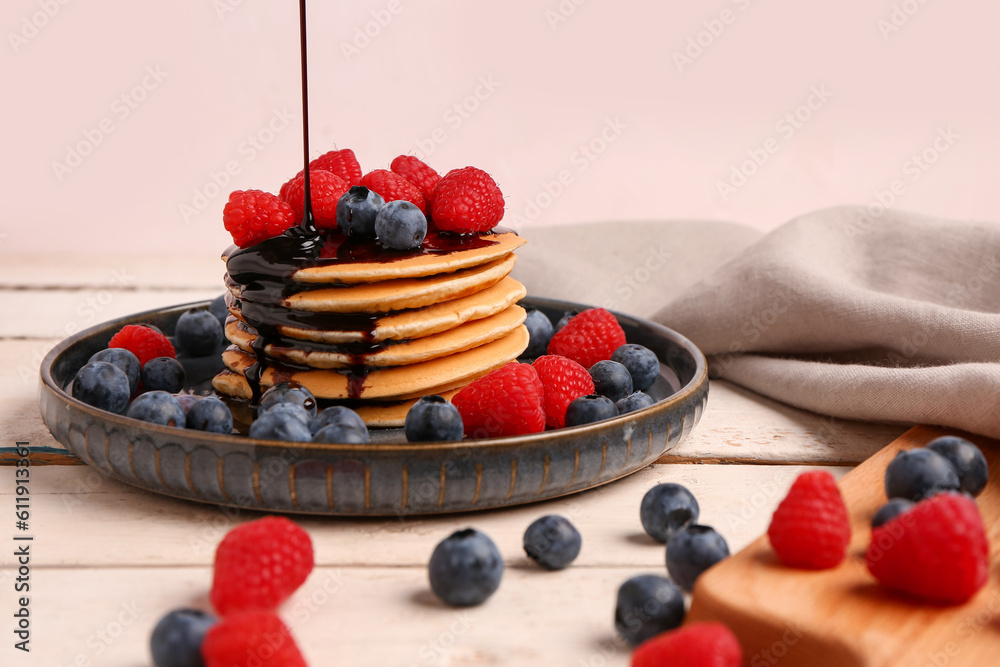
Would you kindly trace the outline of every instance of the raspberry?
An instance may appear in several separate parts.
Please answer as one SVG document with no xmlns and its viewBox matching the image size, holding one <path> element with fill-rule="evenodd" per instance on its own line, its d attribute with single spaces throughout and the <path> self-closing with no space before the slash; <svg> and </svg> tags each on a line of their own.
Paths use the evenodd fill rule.
<svg viewBox="0 0 1000 667">
<path fill-rule="evenodd" d="M 494 370 L 460 390 L 451 400 L 462 415 L 465 435 L 475 438 L 519 435 L 543 431 L 545 427 L 545 414 L 542 406 L 544 390 L 537 373 L 531 365 L 514 361 Z"/>
<path fill-rule="evenodd" d="M 595 387 L 591 375 L 584 367 L 568 358 L 555 355 L 544 355 L 536 359 L 532 365 L 538 374 L 544 389 L 543 405 L 546 417 L 546 425 L 551 428 L 561 428 L 565 426 L 566 408 L 575 398 L 595 393 Z"/>
<path fill-rule="evenodd" d="M 295 223 L 295 214 L 288 204 L 275 195 L 258 190 L 232 191 L 223 212 L 224 227 L 230 232 L 236 245 L 244 248 L 281 234 Z"/>
<path fill-rule="evenodd" d="M 987 583 L 989 567 L 989 546 L 981 516 L 974 500 L 961 494 L 945 492 L 918 503 L 915 507 L 873 530 L 866 556 L 867 568 L 884 587 L 928 601 L 943 604 L 963 604 Z"/>
<path fill-rule="evenodd" d="M 743 663 L 743 651 L 735 635 L 723 624 L 716 622 L 695 622 L 680 628 L 660 634 L 644 642 L 633 652 L 631 666 L 636 667 L 658 667 L 670 665 L 689 667 L 741 667 Z"/>
<path fill-rule="evenodd" d="M 363 173 L 354 152 L 350 149 L 342 149 L 328 152 L 311 161 L 309 165 L 310 171 L 321 170 L 332 172 L 350 185 L 358 185 Z"/>
<path fill-rule="evenodd" d="M 215 553 L 214 576 L 210 599 L 216 610 L 222 615 L 245 609 L 274 609 L 287 598 L 306 580 L 314 564 L 312 543 L 307 533 L 290 520 L 282 517 L 266 517 L 240 525 L 229 532 L 220 543 Z"/>
<path fill-rule="evenodd" d="M 404 177 L 391 171 L 380 169 L 365 174 L 360 181 L 360 185 L 364 186 L 382 196 L 385 202 L 403 200 L 408 201 L 418 207 L 422 213 L 427 214 L 427 204 L 424 197 L 419 188 Z"/>
<path fill-rule="evenodd" d="M 333 229 L 337 228 L 336 217 L 336 207 L 340 197 L 344 195 L 350 187 L 343 179 L 329 171 L 310 169 L 310 194 L 312 211 L 315 224 L 318 229 Z M 304 174 L 301 172 L 281 187 L 280 194 L 281 199 L 291 206 L 296 224 L 300 223 L 303 217 L 304 201 Z"/>
<path fill-rule="evenodd" d="M 279 617 L 272 612 L 261 610 L 249 610 L 239 612 L 223 619 L 209 629 L 205 636 L 201 651 L 205 667 L 306 667 L 306 663 L 289 630 Z"/>
<path fill-rule="evenodd" d="M 448 172 L 437 184 L 432 195 L 433 204 L 431 216 L 438 228 L 442 230 L 462 233 L 483 232 L 490 230 L 498 224 L 504 215 L 504 199 L 502 193 L 490 175 L 484 171 L 473 167 L 466 167 Z"/>
<path fill-rule="evenodd" d="M 414 156 L 400 155 L 393 160 L 390 166 L 391 171 L 405 178 L 419 189 L 429 204 L 432 200 L 432 195 L 435 187 L 441 177 L 436 171 Z"/>
<path fill-rule="evenodd" d="M 176 352 L 170 340 L 161 333 L 149 327 L 142 325 L 126 325 L 109 340 L 108 348 L 123 348 L 133 353 L 139 360 L 140 364 L 144 365 L 147 361 L 159 357 L 167 357 L 176 358 Z"/>
<path fill-rule="evenodd" d="M 851 529 L 848 512 L 833 476 L 828 471 L 809 471 L 799 475 L 773 515 L 768 531 L 768 536 L 778 557 L 785 565 L 796 568 L 817 570 L 835 567 L 844 559 L 850 539 Z"/>
<path fill-rule="evenodd" d="M 600 308 L 586 310 L 575 316 L 561 329 L 554 334 L 548 348 L 548 353 L 568 357 L 588 369 L 599 361 L 610 359 L 614 351 L 626 342 L 624 332 L 614 316 L 607 310 Z"/>
</svg>

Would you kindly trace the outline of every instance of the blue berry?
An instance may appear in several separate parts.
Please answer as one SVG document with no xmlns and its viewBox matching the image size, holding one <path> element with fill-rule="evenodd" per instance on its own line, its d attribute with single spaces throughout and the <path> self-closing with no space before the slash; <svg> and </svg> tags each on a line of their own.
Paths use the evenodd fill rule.
<svg viewBox="0 0 1000 667">
<path fill-rule="evenodd" d="M 463 439 L 464 427 L 461 415 L 457 408 L 441 396 L 422 396 L 409 410 L 405 418 L 404 429 L 407 441 L 412 442 L 435 441 L 457 441 Z"/>
<path fill-rule="evenodd" d="M 364 186 L 352 186 L 339 200 L 336 207 L 336 219 L 339 229 L 349 238 L 374 239 L 376 235 L 375 228 L 375 220 L 380 209 L 385 203 L 382 196 Z"/>
<path fill-rule="evenodd" d="M 143 393 L 132 402 L 127 411 L 127 417 L 155 424 L 184 428 L 186 421 L 186 415 L 174 396 L 165 391 L 156 390 Z"/>
<path fill-rule="evenodd" d="M 220 325 L 224 326 L 229 314 L 228 308 L 226 302 L 226 294 L 221 294 L 210 302 L 208 309 L 219 321 Z"/>
<path fill-rule="evenodd" d="M 575 398 L 567 408 L 564 424 L 568 427 L 591 423 L 617 416 L 618 412 L 614 402 L 604 396 L 588 395 Z"/>
<path fill-rule="evenodd" d="M 175 340 L 183 350 L 191 356 L 198 357 L 209 355 L 216 351 L 223 341 L 224 336 L 223 327 L 217 316 L 207 310 L 189 310 L 181 315 L 177 321 L 175 328 Z"/>
<path fill-rule="evenodd" d="M 232 432 L 233 426 L 233 418 L 231 412 L 225 403 L 217 397 L 209 396 L 194 403 L 187 411 L 186 428 L 210 432 L 227 434 Z"/>
<path fill-rule="evenodd" d="M 958 474 L 949 460 L 935 451 L 923 448 L 916 448 L 911 450 L 899 452 L 888 465 L 885 472 L 885 491 L 888 498 L 903 498 L 916 502 L 943 491 L 958 491 L 961 486 Z"/>
<path fill-rule="evenodd" d="M 631 375 L 635 391 L 644 391 L 654 384 L 660 373 L 660 367 L 659 360 L 653 351 L 643 346 L 635 344 L 625 344 L 616 349 L 612 354 L 611 359 L 625 366 Z"/>
<path fill-rule="evenodd" d="M 344 423 L 331 423 L 318 430 L 312 437 L 312 442 L 350 444 L 366 444 L 370 442 L 370 438 L 366 429 L 363 433 L 352 425 Z"/>
<path fill-rule="evenodd" d="M 107 348 L 96 353 L 88 359 L 88 363 L 99 361 L 110 363 L 121 369 L 127 375 L 131 393 L 135 393 L 138 387 L 140 380 L 141 364 L 138 358 L 129 350 L 122 348 Z"/>
<path fill-rule="evenodd" d="M 569 311 L 564 311 L 563 315 L 557 323 L 554 328 L 554 333 L 562 329 L 568 322 L 571 319 L 581 312 L 577 310 L 571 310 Z"/>
<path fill-rule="evenodd" d="M 969 493 L 974 497 L 979 495 L 985 487 L 988 480 L 988 464 L 981 450 L 973 443 L 963 438 L 956 436 L 942 436 L 929 443 L 927 448 L 945 457 L 953 465 L 959 478 L 961 490 Z"/>
<path fill-rule="evenodd" d="M 301 419 L 291 411 L 276 409 L 259 416 L 251 425 L 248 434 L 250 438 L 288 441 L 293 442 L 308 442 L 312 440 L 312 435 L 306 422 Z"/>
<path fill-rule="evenodd" d="M 173 396 L 187 415 L 190 411 L 191 407 L 196 403 L 201 400 L 202 397 L 191 394 L 185 394 L 176 394 Z"/>
<path fill-rule="evenodd" d="M 456 532 L 438 544 L 432 554 L 429 564 L 429 578 L 432 591 L 445 603 L 452 606 L 471 606 L 481 604 L 495 592 L 500 584 L 504 570 L 504 563 L 494 542 L 486 535 L 470 527 Z"/>
<path fill-rule="evenodd" d="M 903 498 L 893 498 L 877 510 L 871 521 L 871 527 L 874 528 L 881 526 L 898 516 L 912 509 L 916 505 L 911 501 Z"/>
<path fill-rule="evenodd" d="M 146 362 L 141 371 L 140 376 L 144 390 L 149 391 L 163 391 L 174 394 L 179 392 L 183 389 L 185 380 L 185 371 L 182 365 L 175 359 L 171 357 L 157 357 Z"/>
<path fill-rule="evenodd" d="M 363 434 L 367 441 L 369 437 L 367 426 L 358 413 L 351 409 L 344 406 L 331 406 L 322 410 L 314 417 L 309 422 L 310 431 L 315 434 L 320 430 L 325 427 L 332 424 L 338 424 L 351 427 Z"/>
<path fill-rule="evenodd" d="M 699 505 L 693 494 L 684 486 L 674 483 L 661 483 L 649 489 L 643 498 L 640 507 L 640 518 L 645 532 L 660 543 L 668 543 L 674 534 L 688 525 L 697 523 L 700 511 Z"/>
<path fill-rule="evenodd" d="M 201 646 L 207 631 L 218 622 L 215 617 L 202 611 L 193 609 L 178 609 L 170 612 L 160 619 L 153 631 L 150 640 L 150 649 L 155 667 L 205 667 L 201 654 Z"/>
<path fill-rule="evenodd" d="M 420 247 L 427 233 L 427 219 L 417 206 L 405 200 L 387 202 L 379 211 L 376 217 L 375 226 L 376 235 L 383 246 L 398 250 L 407 250 Z"/>
<path fill-rule="evenodd" d="M 679 588 L 667 578 L 656 575 L 647 574 L 633 577 L 622 584 L 618 591 L 615 615 L 615 626 L 623 638 L 633 647 L 659 634 L 679 627 L 685 618 L 685 606 L 683 594 Z"/>
<path fill-rule="evenodd" d="M 72 392 L 73 397 L 87 404 L 102 410 L 118 414 L 124 412 L 131 395 L 130 383 L 126 373 L 118 366 L 105 361 L 96 361 L 84 365 L 78 372 L 73 381 Z"/>
<path fill-rule="evenodd" d="M 270 406 L 266 413 L 279 413 L 285 416 L 297 419 L 307 425 L 310 423 L 311 418 L 309 414 L 302 405 L 295 403 L 278 403 Z M 258 412 L 258 417 L 262 416 L 264 412 Z"/>
<path fill-rule="evenodd" d="M 625 366 L 617 362 L 609 360 L 603 360 L 594 364 L 589 371 L 595 385 L 595 390 L 598 395 L 606 396 L 613 401 L 617 401 L 630 395 L 633 391 L 632 377 Z"/>
<path fill-rule="evenodd" d="M 641 391 L 637 391 L 624 398 L 618 400 L 616 404 L 619 414 L 624 414 L 646 408 L 652 406 L 655 402 L 653 398 L 647 394 Z"/>
<path fill-rule="evenodd" d="M 569 520 L 559 515 L 548 515 L 535 520 L 527 529 L 523 538 L 523 547 L 528 556 L 537 563 L 548 570 L 560 570 L 566 568 L 579 554 L 582 544 L 581 535 Z"/>
<path fill-rule="evenodd" d="M 551 320 L 543 313 L 536 309 L 529 309 L 524 322 L 529 334 L 529 344 L 522 356 L 528 358 L 534 358 L 545 355 L 554 330 Z"/>
<path fill-rule="evenodd" d="M 309 415 L 310 419 L 317 415 L 317 401 L 309 389 L 297 382 L 290 381 L 276 384 L 265 391 L 262 395 L 259 402 L 258 414 L 262 415 L 279 403 L 293 403 L 302 406 Z"/>
<path fill-rule="evenodd" d="M 671 578 L 684 590 L 691 591 L 697 578 L 706 570 L 730 554 L 728 546 L 724 538 L 711 527 L 694 523 L 686 526 L 672 535 L 667 547 L 666 560 L 667 568 Z"/>
</svg>

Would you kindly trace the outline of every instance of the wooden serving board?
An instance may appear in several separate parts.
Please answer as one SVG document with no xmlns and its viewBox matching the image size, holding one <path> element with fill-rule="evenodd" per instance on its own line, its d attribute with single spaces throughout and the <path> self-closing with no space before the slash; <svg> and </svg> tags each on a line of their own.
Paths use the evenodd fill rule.
<svg viewBox="0 0 1000 667">
<path fill-rule="evenodd" d="M 705 573 L 697 583 L 688 620 L 715 620 L 723 622 L 736 633 L 744 649 L 746 666 L 757 667 L 776 665 L 819 667 L 881 667 L 885 666 L 944 667 L 1000 665 L 1000 442 L 983 437 L 917 425 L 844 477 L 839 484 L 852 518 L 852 538 L 847 558 L 838 568 L 816 572 L 785 568 L 776 558 L 766 535 Z M 980 445 L 990 465 L 991 479 L 978 501 L 991 546 L 991 568 L 989 583 L 967 604 L 955 607 L 941 607 L 918 602 L 883 590 L 868 571 L 863 558 L 871 536 L 870 519 L 885 500 L 883 477 L 886 466 L 899 450 L 925 445 L 932 439 L 945 434 L 959 434 Z"/>
</svg>

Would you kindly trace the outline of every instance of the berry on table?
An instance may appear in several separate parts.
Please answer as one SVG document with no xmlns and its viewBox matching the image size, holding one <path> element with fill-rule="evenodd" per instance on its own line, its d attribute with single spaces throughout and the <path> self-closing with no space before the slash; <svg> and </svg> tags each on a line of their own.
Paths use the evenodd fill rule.
<svg viewBox="0 0 1000 667">
<path fill-rule="evenodd" d="M 641 391 L 637 391 L 624 398 L 618 400 L 615 405 L 618 410 L 619 414 L 625 414 L 643 409 L 651 406 L 655 404 L 655 400 L 647 394 Z"/>
<path fill-rule="evenodd" d="M 186 415 L 176 399 L 169 392 L 158 390 L 144 392 L 134 400 L 129 407 L 127 413 L 128 417 L 155 424 L 180 428 L 184 428 L 186 423 Z"/>
<path fill-rule="evenodd" d="M 276 614 L 269 610 L 251 609 L 227 616 L 207 631 L 202 648 L 205 667 L 308 667 L 288 628 Z"/>
<path fill-rule="evenodd" d="M 259 414 L 264 414 L 277 404 L 284 403 L 291 403 L 299 405 L 305 409 L 310 419 L 317 415 L 317 402 L 311 391 L 303 385 L 294 381 L 288 381 L 275 384 L 266 390 L 261 396 L 259 403 Z"/>
<path fill-rule="evenodd" d="M 486 534 L 471 528 L 466 528 L 452 534 L 437 545 L 432 554 L 429 564 L 429 579 L 432 590 L 442 601 L 451 606 L 471 606 L 480 604 L 490 597 L 499 587 L 504 570 L 503 560 L 494 542 Z"/>
<path fill-rule="evenodd" d="M 393 159 L 390 165 L 390 171 L 400 175 L 413 184 L 420 190 L 429 204 L 432 200 L 433 191 L 441 177 L 437 172 L 415 156 L 400 155 Z"/>
<path fill-rule="evenodd" d="M 335 229 L 337 225 L 336 211 L 339 200 L 349 189 L 348 183 L 330 171 L 310 169 L 310 202 L 316 229 Z M 304 174 L 301 172 L 281 187 L 280 198 L 289 205 L 293 211 L 295 224 L 301 223 L 304 211 Z"/>
<path fill-rule="evenodd" d="M 326 426 L 333 424 L 337 424 L 346 427 L 352 428 L 363 434 L 366 439 L 369 439 L 369 433 L 366 424 L 357 412 L 345 406 L 336 405 L 327 407 L 320 411 L 313 417 L 309 420 L 308 424 L 311 432 L 314 434 Z"/>
<path fill-rule="evenodd" d="M 486 232 L 494 228 L 504 216 L 504 199 L 501 191 L 491 176 L 483 170 L 473 167 L 466 167 L 450 171 L 438 181 L 432 195 L 432 218 L 439 229 L 460 233 Z"/>
<path fill-rule="evenodd" d="M 233 429 L 233 418 L 231 412 L 224 402 L 215 396 L 211 396 L 200 399 L 187 410 L 186 427 L 190 429 L 225 434 L 231 433 Z"/>
<path fill-rule="evenodd" d="M 685 603 L 682 591 L 667 578 L 658 575 L 646 574 L 633 577 L 624 582 L 618 590 L 615 614 L 615 626 L 619 633 L 631 646 L 635 647 L 656 636 L 679 627 L 685 618 Z"/>
<path fill-rule="evenodd" d="M 418 187 L 403 177 L 390 171 L 382 169 L 378 169 L 365 174 L 361 179 L 359 184 L 380 195 L 386 203 L 400 200 L 409 202 L 418 208 L 426 216 L 429 210 L 424 197 Z"/>
<path fill-rule="evenodd" d="M 133 353 L 143 365 L 151 359 L 158 357 L 176 357 L 176 352 L 171 342 L 160 332 L 152 327 L 143 325 L 126 325 L 109 340 L 108 348 L 124 348 Z"/>
<path fill-rule="evenodd" d="M 168 613 L 159 620 L 152 633 L 150 640 L 150 649 L 155 667 L 203 667 L 204 663 L 202 658 L 201 651 L 204 638 L 209 629 L 219 621 L 213 616 L 203 611 L 195 609 L 184 608 L 174 610 Z"/>
<path fill-rule="evenodd" d="M 716 622 L 696 622 L 655 637 L 644 643 L 633 652 L 631 667 L 665 667 L 669 666 L 700 667 L 741 667 L 743 663 L 743 651 L 735 635 L 723 624 Z"/>
<path fill-rule="evenodd" d="M 590 367 L 589 372 L 594 381 L 595 393 L 607 397 L 616 402 L 630 395 L 633 391 L 632 378 L 626 366 L 611 360 L 602 360 Z"/>
<path fill-rule="evenodd" d="M 700 512 L 699 504 L 693 494 L 685 486 L 674 483 L 660 483 L 648 490 L 642 500 L 640 507 L 640 518 L 645 532 L 654 539 L 662 543 L 669 543 L 671 536 L 689 524 L 697 523 Z"/>
<path fill-rule="evenodd" d="M 180 392 L 184 388 L 185 374 L 184 368 L 174 357 L 158 357 L 148 361 L 143 365 L 140 375 L 143 388 L 147 391 L 161 390 L 172 394 Z"/>
<path fill-rule="evenodd" d="M 623 364 L 628 370 L 632 378 L 634 391 L 644 391 L 653 385 L 655 381 L 659 376 L 660 370 L 659 360 L 655 353 L 651 350 L 641 345 L 633 344 L 626 344 L 617 348 L 611 355 L 611 360 Z"/>
<path fill-rule="evenodd" d="M 568 567 L 579 554 L 582 544 L 582 538 L 579 532 L 567 518 L 557 515 L 546 515 L 532 522 L 526 530 L 523 539 L 523 547 L 527 555 L 538 564 L 549 570 L 560 570 Z"/>
<path fill-rule="evenodd" d="M 309 162 L 310 171 L 321 170 L 332 172 L 350 185 L 358 185 L 363 173 L 353 150 L 348 149 L 330 151 Z"/>
<path fill-rule="evenodd" d="M 768 537 L 779 559 L 787 566 L 803 569 L 825 569 L 835 567 L 844 559 L 850 541 L 851 529 L 848 511 L 833 477 L 828 471 L 807 471 L 799 475 L 774 513 L 768 531 Z"/>
<path fill-rule="evenodd" d="M 973 496 L 978 496 L 985 487 L 988 480 L 988 464 L 981 450 L 973 442 L 957 436 L 942 436 L 927 444 L 927 448 L 945 457 L 954 466 L 960 482 L 960 489 L 967 492 Z"/>
<path fill-rule="evenodd" d="M 392 201 L 387 203 L 379 209 L 375 222 L 376 235 L 384 247 L 397 250 L 408 250 L 420 247 L 427 233 L 427 221 L 425 215 L 413 204 L 407 201 Z"/>
<path fill-rule="evenodd" d="M 602 308 L 587 309 L 574 317 L 563 327 L 553 335 L 548 348 L 548 353 L 569 357 L 588 369 L 599 361 L 610 359 L 614 351 L 625 343 L 625 334 L 614 315 Z"/>
<path fill-rule="evenodd" d="M 576 426 L 597 422 L 618 416 L 618 412 L 614 403 L 608 397 L 591 394 L 579 397 L 571 401 L 566 410 L 565 419 L 565 427 Z"/>
<path fill-rule="evenodd" d="M 543 408 L 544 389 L 537 373 L 531 365 L 514 361 L 492 371 L 463 388 L 452 399 L 452 403 L 461 413 L 466 437 L 481 438 L 521 435 L 544 431 L 546 418 Z"/>
<path fill-rule="evenodd" d="M 188 310 L 178 318 L 175 328 L 175 339 L 180 347 L 190 355 L 196 357 L 209 355 L 216 351 L 224 339 L 223 327 L 216 316 L 208 310 Z"/>
<path fill-rule="evenodd" d="M 706 570 L 729 555 L 728 545 L 723 537 L 711 527 L 692 523 L 684 527 L 672 535 L 667 546 L 666 561 L 670 577 L 684 590 L 691 591 L 698 577 Z"/>
<path fill-rule="evenodd" d="M 871 528 L 876 528 L 882 525 L 913 508 L 916 504 L 909 500 L 901 498 L 893 498 L 879 508 L 873 516 L 871 523 Z"/>
<path fill-rule="evenodd" d="M 116 365 L 105 361 L 94 361 L 83 366 L 78 372 L 73 380 L 72 395 L 76 399 L 99 409 L 118 414 L 124 413 L 131 394 L 129 379 L 124 371 Z"/>
<path fill-rule="evenodd" d="M 225 228 L 232 236 L 234 243 L 241 248 L 245 248 L 282 234 L 296 223 L 296 216 L 292 208 L 284 201 L 275 195 L 258 190 L 232 191 L 223 211 L 223 220 Z"/>
<path fill-rule="evenodd" d="M 384 199 L 377 193 L 363 186 L 353 186 L 338 201 L 336 212 L 337 226 L 346 237 L 360 239 L 372 239 L 376 237 L 375 223 L 378 212 L 385 203 Z"/>
<path fill-rule="evenodd" d="M 553 333 L 553 325 L 550 319 L 538 309 L 528 309 L 524 324 L 529 334 L 529 345 L 521 356 L 529 359 L 533 359 L 545 354 Z"/>
<path fill-rule="evenodd" d="M 535 360 L 532 365 L 536 371 L 542 384 L 544 393 L 543 404 L 547 426 L 551 428 L 563 428 L 566 424 L 566 411 L 571 402 L 579 397 L 594 394 L 594 383 L 588 371 L 577 363 L 567 358 L 555 355 L 543 355 Z"/>
<path fill-rule="evenodd" d="M 409 408 L 404 423 L 404 432 L 408 442 L 439 441 L 457 441 L 462 439 L 464 432 L 464 427 L 461 414 L 456 407 L 441 396 L 433 395 L 422 397 Z"/>
<path fill-rule="evenodd" d="M 302 418 L 305 413 L 301 406 L 285 404 L 281 406 L 276 406 L 253 421 L 248 432 L 249 438 L 287 441 L 292 442 L 309 442 L 314 439 L 306 420 Z"/>
<path fill-rule="evenodd" d="M 934 450 L 922 448 L 917 448 L 907 451 L 900 451 L 888 465 L 885 472 L 885 491 L 888 498 L 898 497 L 914 501 L 918 501 L 940 492 L 949 490 L 956 491 L 960 489 L 961 485 L 957 472 L 949 460 Z"/>
<path fill-rule="evenodd" d="M 141 364 L 135 354 L 123 348 L 113 347 L 109 347 L 96 353 L 89 358 L 88 363 L 99 361 L 110 363 L 121 369 L 127 376 L 131 394 L 137 390 L 140 380 Z"/>
</svg>

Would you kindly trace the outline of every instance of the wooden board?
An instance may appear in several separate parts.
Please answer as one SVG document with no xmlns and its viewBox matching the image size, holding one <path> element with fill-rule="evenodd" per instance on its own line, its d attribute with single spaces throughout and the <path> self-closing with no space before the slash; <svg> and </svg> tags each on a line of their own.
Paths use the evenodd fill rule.
<svg viewBox="0 0 1000 667">
<path fill-rule="evenodd" d="M 839 484 L 852 517 L 853 533 L 847 559 L 837 568 L 819 572 L 795 570 L 779 564 L 765 535 L 705 574 L 696 586 L 688 621 L 713 619 L 726 623 L 739 637 L 745 651 L 745 664 L 755 667 L 774 664 L 807 665 L 811 667 L 970 666 L 995 665 L 1000 657 L 1000 475 L 1000 442 L 962 433 L 982 448 L 993 472 L 987 488 L 978 499 L 990 541 L 993 566 L 989 583 L 967 604 L 953 608 L 921 604 L 883 590 L 868 572 L 863 557 L 870 539 L 870 518 L 886 499 L 883 480 L 885 467 L 899 450 L 924 445 L 935 437 L 956 432 L 922 426 L 914 427 L 843 478 Z"/>
</svg>

